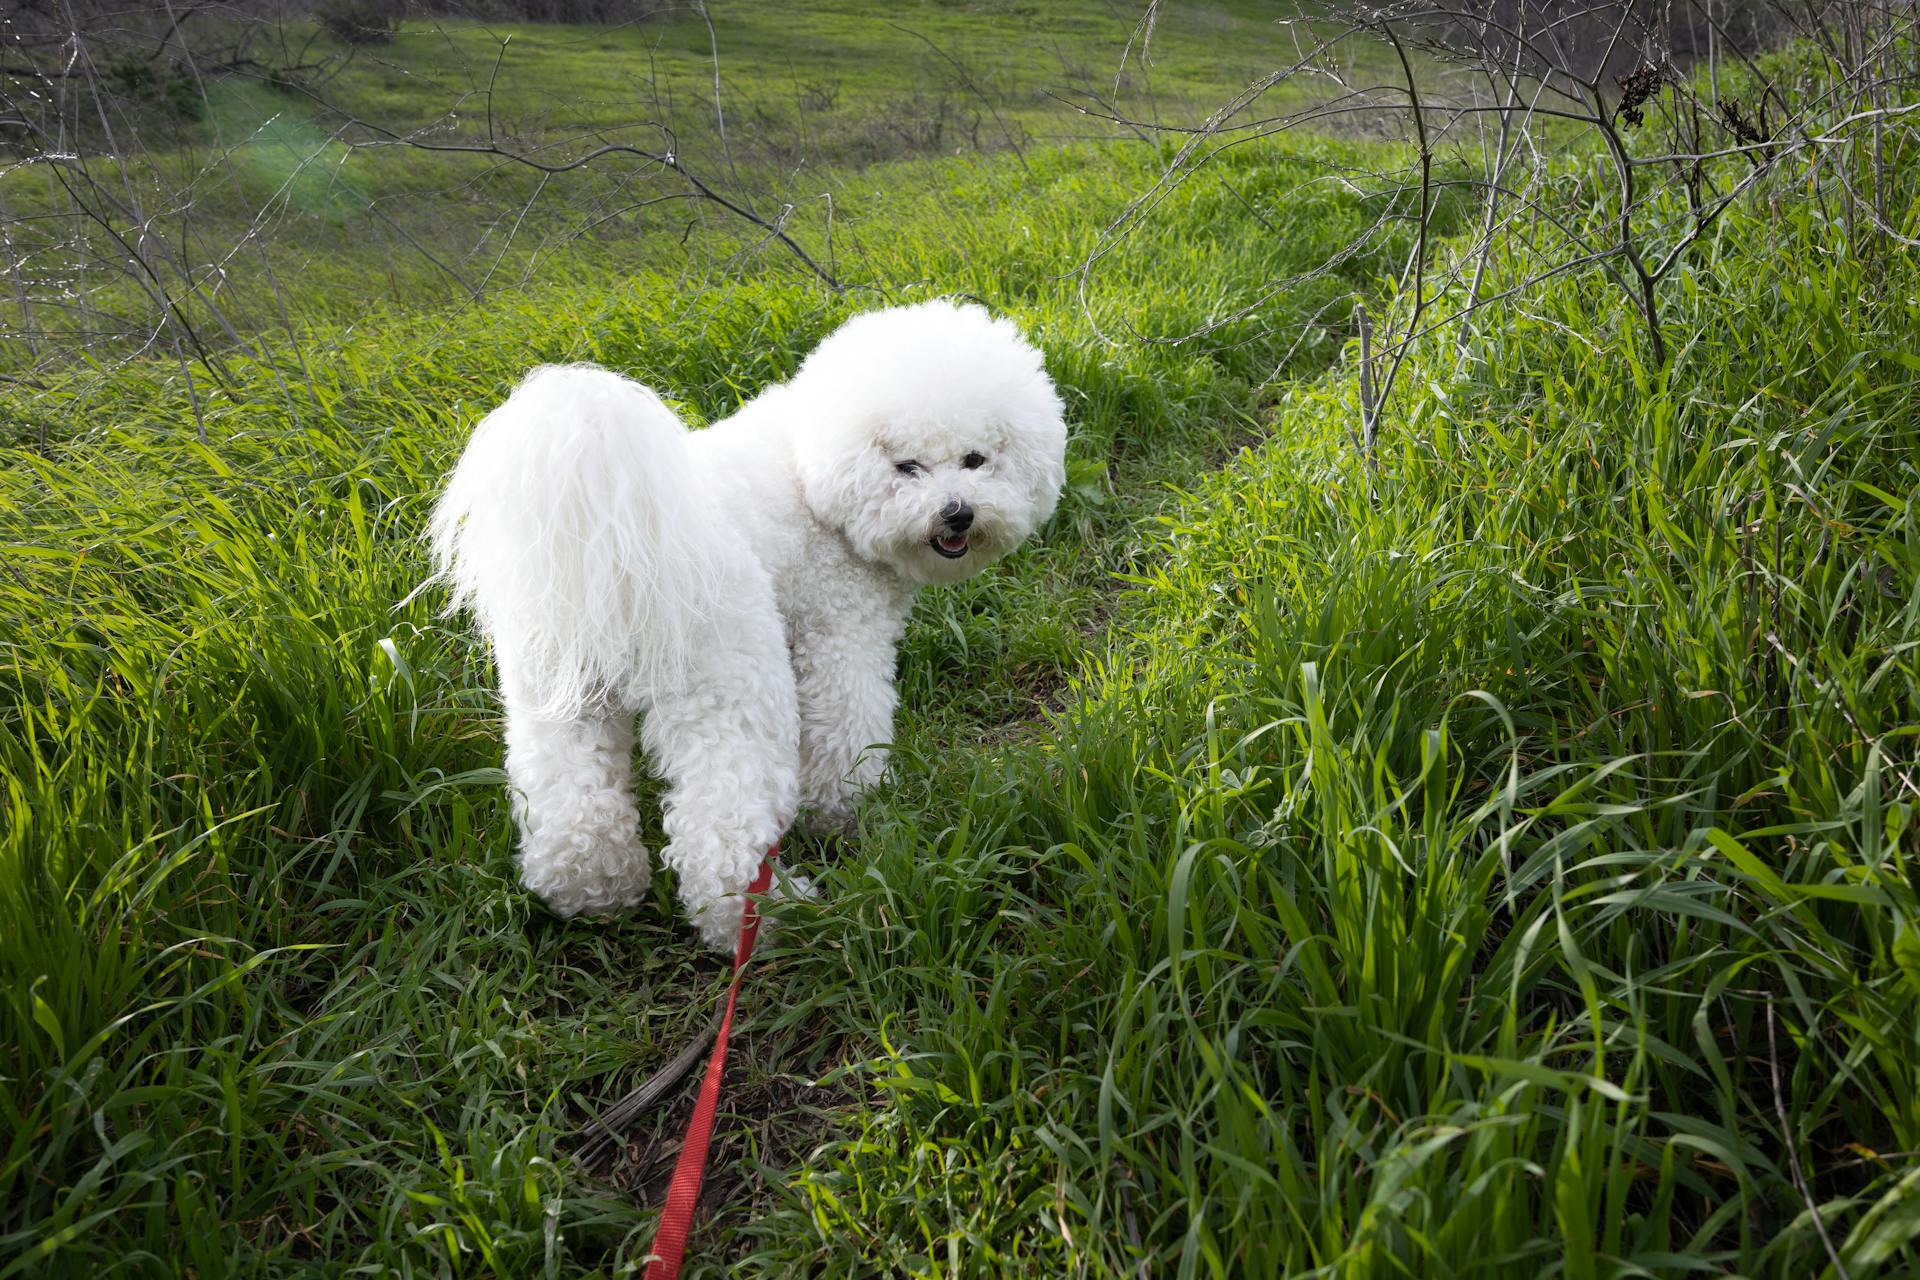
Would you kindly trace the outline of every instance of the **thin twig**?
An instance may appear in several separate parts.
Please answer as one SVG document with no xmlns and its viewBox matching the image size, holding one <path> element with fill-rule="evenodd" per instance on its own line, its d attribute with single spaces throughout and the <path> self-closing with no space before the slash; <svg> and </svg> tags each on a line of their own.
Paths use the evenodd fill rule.
<svg viewBox="0 0 1920 1280">
<path fill-rule="evenodd" d="M 1841 1280 L 1851 1280 L 1848 1270 L 1834 1247 L 1822 1217 L 1803 1176 L 1792 1124 L 1786 1110 L 1780 1082 L 1773 999 L 1770 994 L 1766 1000 L 1769 1060 L 1773 1097 L 1788 1155 L 1793 1184 L 1799 1192 L 1811 1217 L 1825 1251 Z"/>
<path fill-rule="evenodd" d="M 1012 128 L 1001 115 L 993 99 L 973 78 L 966 66 L 923 33 L 890 21 L 889 26 L 919 40 L 956 70 L 963 86 L 980 99 L 992 115 L 1024 170 L 1030 174 L 1032 170 L 1024 151 Z"/>
</svg>

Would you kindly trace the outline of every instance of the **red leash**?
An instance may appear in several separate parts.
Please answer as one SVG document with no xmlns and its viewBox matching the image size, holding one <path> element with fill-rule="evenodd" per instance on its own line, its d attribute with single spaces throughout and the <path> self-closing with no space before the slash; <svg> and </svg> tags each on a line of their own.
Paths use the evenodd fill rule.
<svg viewBox="0 0 1920 1280">
<path fill-rule="evenodd" d="M 726 1005 L 678 1158 L 650 1253 L 652 1257 L 643 1280 L 677 1280 L 694 1210 L 703 1182 L 735 1005 L 744 966 L 750 957 L 759 928 L 758 899 L 768 890 L 778 846 L 768 851 L 748 891 Z"/>
</svg>

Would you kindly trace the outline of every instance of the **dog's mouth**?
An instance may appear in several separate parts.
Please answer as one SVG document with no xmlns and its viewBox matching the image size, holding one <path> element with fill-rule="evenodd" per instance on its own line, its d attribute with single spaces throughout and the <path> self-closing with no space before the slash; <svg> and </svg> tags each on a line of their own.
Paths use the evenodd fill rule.
<svg viewBox="0 0 1920 1280">
<path fill-rule="evenodd" d="M 969 549 L 969 536 L 965 533 L 954 535 L 937 535 L 931 538 L 928 545 L 943 557 L 951 560 L 964 557 Z"/>
</svg>

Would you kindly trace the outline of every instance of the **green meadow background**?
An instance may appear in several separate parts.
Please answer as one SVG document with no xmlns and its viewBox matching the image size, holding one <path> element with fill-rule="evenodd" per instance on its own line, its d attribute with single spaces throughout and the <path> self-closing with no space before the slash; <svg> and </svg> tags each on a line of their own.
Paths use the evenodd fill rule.
<svg viewBox="0 0 1920 1280">
<path fill-rule="evenodd" d="M 894 772 L 844 846 L 794 839 L 784 856 L 820 881 L 821 901 L 786 907 L 747 980 L 692 1276 L 1913 1276 L 1920 1225 L 1920 931 L 1914 818 L 1920 613 L 1920 267 L 1911 248 L 1797 192 L 1789 169 L 1734 203 L 1665 288 L 1666 366 L 1614 285 L 1569 272 L 1414 349 L 1369 467 L 1353 450 L 1359 411 L 1351 298 L 1389 316 L 1413 231 L 1397 223 L 1345 254 L 1381 213 L 1360 175 L 1407 157 L 1363 126 L 1292 133 L 1222 150 L 1084 275 L 1105 225 L 1157 180 L 1174 147 L 1071 109 L 1062 96 L 1192 125 L 1294 50 L 1262 5 L 1161 6 L 1146 67 L 1130 5 L 737 5 L 612 28 L 411 21 L 313 90 L 222 82 L 148 171 L 199 178 L 204 235 L 248 241 L 213 300 L 235 332 L 214 369 L 48 330 L 0 345 L 33 379 L 0 390 L 0 1276 L 611 1276 L 637 1273 L 690 1099 L 641 1120 L 610 1169 L 575 1157 L 588 1117 L 673 1055 L 708 1019 L 725 981 L 657 882 L 650 907 L 610 921 L 560 921 L 516 885 L 488 655 L 425 579 L 422 521 L 470 426 L 536 362 L 592 359 L 646 380 L 703 423 L 785 376 L 846 315 L 888 302 L 966 293 L 1015 318 L 1044 350 L 1071 419 L 1069 492 L 1043 535 L 980 579 L 921 599 L 900 661 L 904 705 Z M 695 171 L 726 175 L 847 286 L 834 291 L 753 225 L 696 201 L 623 208 L 672 188 L 636 158 L 553 179 L 487 157 L 340 143 L 338 113 L 471 139 L 491 83 L 495 136 L 563 148 L 667 118 Z M 1608 171 L 1598 146 L 1573 138 L 1554 163 L 1565 217 L 1599 216 Z M 1895 228 L 1919 234 L 1920 155 L 1901 130 L 1885 142 Z M 1491 258 L 1487 294 L 1530 280 L 1543 250 L 1517 239 Z M 53 207 L 42 172 L 0 174 L 9 210 Z M 1466 253 L 1473 209 L 1441 208 L 1442 254 Z M 1821 74 L 1805 50 L 1781 55 L 1782 74 Z"/>
</svg>

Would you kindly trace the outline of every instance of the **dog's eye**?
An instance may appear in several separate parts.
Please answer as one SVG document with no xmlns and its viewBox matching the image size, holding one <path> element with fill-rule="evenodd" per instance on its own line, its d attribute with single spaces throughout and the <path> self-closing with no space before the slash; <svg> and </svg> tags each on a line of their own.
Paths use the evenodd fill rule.
<svg viewBox="0 0 1920 1280">
<path fill-rule="evenodd" d="M 895 464 L 896 471 L 907 476 L 917 476 L 922 470 L 921 464 L 914 460 L 907 460 Z"/>
<path fill-rule="evenodd" d="M 963 468 L 970 470 L 983 466 L 987 460 L 984 455 L 977 452 L 970 452 L 963 458 L 962 463 Z"/>
</svg>

